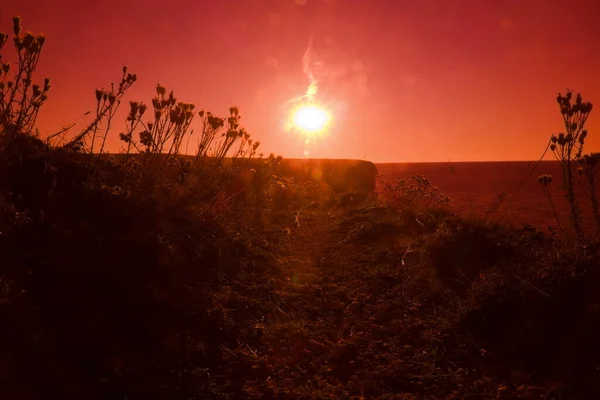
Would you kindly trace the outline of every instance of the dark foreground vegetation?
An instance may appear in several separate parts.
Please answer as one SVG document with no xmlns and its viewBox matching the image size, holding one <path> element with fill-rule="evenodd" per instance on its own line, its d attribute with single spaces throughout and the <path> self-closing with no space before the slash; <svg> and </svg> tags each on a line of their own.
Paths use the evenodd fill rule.
<svg viewBox="0 0 600 400">
<path fill-rule="evenodd" d="M 359 166 L 364 180 L 349 186 L 321 179 L 323 167 L 284 167 L 281 158 L 253 155 L 257 147 L 239 126 L 237 109 L 232 108 L 230 117 L 221 119 L 179 102 L 159 85 L 152 109 L 152 123 L 142 122 L 144 103 L 132 103 L 128 120 L 133 128 L 120 136 L 129 150 L 116 158 L 103 152 L 100 124 L 114 112 L 120 92 L 137 80 L 124 69 L 121 89 L 97 93 L 98 115 L 90 127 L 66 141 L 41 141 L 32 134 L 32 121 L 50 84 L 34 89 L 27 77 L 14 80 L 26 97 L 2 89 L 0 149 L 0 397 L 10 399 L 66 398 L 107 399 L 361 398 L 400 399 L 593 399 L 600 390 L 600 307 L 598 246 L 582 221 L 553 234 L 501 224 L 491 218 L 461 217 L 453 213 L 446 198 L 421 176 L 373 191 L 372 163 Z M 178 150 L 193 116 L 203 118 L 205 128 L 196 157 L 181 156 Z M 17 49 L 34 62 L 44 42 L 38 37 L 28 37 L 14 27 Z M 551 183 L 546 176 L 539 179 L 544 189 Z"/>
</svg>

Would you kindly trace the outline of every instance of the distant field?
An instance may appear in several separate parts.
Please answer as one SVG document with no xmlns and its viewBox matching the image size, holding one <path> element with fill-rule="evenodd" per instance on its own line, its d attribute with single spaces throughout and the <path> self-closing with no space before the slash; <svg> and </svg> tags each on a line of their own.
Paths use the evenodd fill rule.
<svg viewBox="0 0 600 400">
<path fill-rule="evenodd" d="M 557 211 L 564 223 L 568 224 L 568 211 L 560 187 L 562 183 L 560 167 L 558 163 L 553 161 L 544 161 L 534 170 L 536 162 L 479 162 L 435 163 L 394 163 L 376 164 L 381 179 L 391 182 L 417 174 L 425 176 L 445 194 L 449 196 L 453 205 L 462 213 L 476 212 L 480 213 L 490 207 L 501 193 L 512 194 L 527 176 L 532 174 L 515 195 L 507 210 L 507 216 L 515 223 L 522 222 L 543 228 L 556 225 L 548 200 L 543 193 L 537 178 L 541 174 L 548 173 L 553 175 L 554 181 L 553 185 L 554 199 Z"/>
</svg>

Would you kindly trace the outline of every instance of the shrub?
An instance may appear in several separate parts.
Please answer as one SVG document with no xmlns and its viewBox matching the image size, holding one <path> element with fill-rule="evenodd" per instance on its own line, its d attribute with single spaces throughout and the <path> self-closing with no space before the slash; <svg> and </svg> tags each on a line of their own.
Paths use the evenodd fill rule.
<svg viewBox="0 0 600 400">
<path fill-rule="evenodd" d="M 424 229 L 430 231 L 434 230 L 449 212 L 449 199 L 446 195 L 442 194 L 438 187 L 432 185 L 428 179 L 420 175 L 416 175 L 406 179 L 400 179 L 394 185 L 384 181 L 379 191 L 380 197 L 386 205 L 401 213 L 405 219 L 407 218 L 416 220 Z"/>
</svg>

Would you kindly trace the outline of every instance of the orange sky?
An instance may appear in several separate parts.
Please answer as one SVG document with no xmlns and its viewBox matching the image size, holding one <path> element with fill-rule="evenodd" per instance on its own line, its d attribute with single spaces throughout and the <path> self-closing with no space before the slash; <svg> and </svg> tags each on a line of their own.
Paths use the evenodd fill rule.
<svg viewBox="0 0 600 400">
<path fill-rule="evenodd" d="M 598 103 L 589 120 L 589 151 L 600 151 L 600 46 L 600 2 L 596 0 L 275 0 L 143 0 L 101 1 L 59 0 L 4 0 L 0 9 L 0 31 L 10 32 L 12 15 L 20 14 L 25 29 L 45 33 L 48 38 L 40 65 L 40 80 L 47 75 L 52 81 L 51 95 L 37 123 L 42 134 L 53 132 L 95 106 L 94 89 L 119 80 L 122 64 L 138 75 L 138 81 L 125 100 L 141 100 L 149 103 L 157 81 L 175 91 L 177 97 L 224 116 L 229 105 L 239 105 L 246 129 L 263 143 L 262 151 L 300 158 L 307 149 L 312 157 L 353 158 L 377 161 L 422 161 L 529 160 L 539 158 L 551 133 L 561 131 L 561 118 L 555 100 L 556 93 L 567 88 L 582 92 L 585 99 Z M 327 136 L 305 146 L 303 139 L 281 130 L 286 113 L 286 101 L 304 94 L 309 83 L 301 63 L 311 37 L 310 67 L 319 87 L 317 99 L 334 109 L 331 128 Z M 119 148 L 118 127 L 109 140 L 112 151 Z M 4 47 L 5 58 L 12 48 Z M 114 125 L 124 124 L 124 117 Z"/>
</svg>

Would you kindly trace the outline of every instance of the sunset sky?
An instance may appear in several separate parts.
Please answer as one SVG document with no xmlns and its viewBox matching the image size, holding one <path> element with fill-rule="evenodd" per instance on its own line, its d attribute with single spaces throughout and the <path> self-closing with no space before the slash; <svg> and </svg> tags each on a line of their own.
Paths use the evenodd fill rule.
<svg viewBox="0 0 600 400">
<path fill-rule="evenodd" d="M 368 159 L 376 162 L 413 161 L 530 160 L 539 158 L 551 133 L 561 131 L 561 117 L 554 97 L 567 88 L 582 92 L 585 99 L 598 103 L 589 120 L 589 151 L 600 151 L 600 1 L 592 0 L 169 0 L 82 1 L 78 0 L 3 0 L 0 9 L 0 31 L 10 33 L 14 13 L 22 17 L 23 29 L 46 33 L 47 39 L 37 78 L 50 77 L 52 84 L 50 98 L 38 121 L 41 134 L 53 133 L 95 106 L 94 90 L 119 79 L 124 64 L 139 77 L 126 99 L 150 102 L 157 81 L 174 91 L 177 97 L 224 116 L 230 105 L 239 105 L 245 128 L 262 143 L 262 152 L 301 158 L 306 150 L 311 157 Z M 303 138 L 282 128 L 291 106 L 290 100 L 305 94 L 309 81 L 306 71 L 311 71 L 319 88 L 315 99 L 330 108 L 332 116 L 328 132 L 306 145 Z M 120 118 L 109 142 L 113 151 L 119 150 L 118 132 L 125 119 Z M 13 46 L 6 46 L 2 51 L 6 58 Z"/>
</svg>

